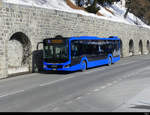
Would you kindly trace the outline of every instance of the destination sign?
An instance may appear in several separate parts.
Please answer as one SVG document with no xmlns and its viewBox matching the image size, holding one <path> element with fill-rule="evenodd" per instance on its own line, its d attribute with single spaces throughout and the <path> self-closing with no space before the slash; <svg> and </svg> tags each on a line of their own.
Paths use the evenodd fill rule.
<svg viewBox="0 0 150 115">
<path fill-rule="evenodd" d="M 63 43 L 63 40 L 51 40 L 51 43 L 57 43 L 55 44 Z"/>
<path fill-rule="evenodd" d="M 55 44 L 60 44 L 64 43 L 64 41 L 59 39 L 60 40 L 53 39 L 55 40 L 51 39 L 53 40 L 49 40 L 45 41 L 48 43 Z"/>
</svg>

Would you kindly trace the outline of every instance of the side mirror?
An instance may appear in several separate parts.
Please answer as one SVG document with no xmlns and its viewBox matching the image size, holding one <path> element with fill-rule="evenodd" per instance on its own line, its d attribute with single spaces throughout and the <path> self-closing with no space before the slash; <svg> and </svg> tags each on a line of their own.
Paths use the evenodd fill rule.
<svg viewBox="0 0 150 115">
<path fill-rule="evenodd" d="M 37 51 L 39 49 L 39 45 L 44 43 L 42 42 L 38 42 L 37 45 Z"/>
</svg>

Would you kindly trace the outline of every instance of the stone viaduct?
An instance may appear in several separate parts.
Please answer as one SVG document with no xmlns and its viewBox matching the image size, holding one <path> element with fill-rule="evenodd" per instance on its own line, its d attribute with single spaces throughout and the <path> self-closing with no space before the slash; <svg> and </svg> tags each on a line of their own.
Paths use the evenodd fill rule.
<svg viewBox="0 0 150 115">
<path fill-rule="evenodd" d="M 33 59 L 33 54 L 36 50 L 36 46 L 38 42 L 40 42 L 45 38 L 49 38 L 58 35 L 67 36 L 65 37 L 74 36 L 96 36 L 101 37 L 118 36 L 121 40 L 122 45 L 121 46 L 121 51 L 122 57 L 125 57 L 133 55 L 137 55 L 148 54 L 150 51 L 150 31 L 148 28 L 144 28 L 139 26 L 129 25 L 121 23 L 85 16 L 78 14 L 69 13 L 61 11 L 51 10 L 29 6 L 25 6 L 17 5 L 13 4 L 1 3 L 0 10 L 0 78 L 5 78 L 14 73 L 25 72 L 32 72 L 33 64 L 32 65 Z"/>
</svg>

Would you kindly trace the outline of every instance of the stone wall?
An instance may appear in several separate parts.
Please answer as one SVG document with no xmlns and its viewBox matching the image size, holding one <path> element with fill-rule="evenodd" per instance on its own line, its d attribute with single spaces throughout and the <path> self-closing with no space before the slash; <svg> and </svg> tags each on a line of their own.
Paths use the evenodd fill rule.
<svg viewBox="0 0 150 115">
<path fill-rule="evenodd" d="M 107 20 L 100 19 L 92 17 L 89 17 L 78 14 L 69 13 L 61 11 L 51 10 L 26 6 L 10 4 L 3 3 L 0 8 L 0 64 L 0 78 L 4 78 L 8 76 L 8 72 L 10 65 L 21 67 L 26 67 L 29 69 L 25 71 L 32 71 L 32 54 L 36 49 L 37 42 L 41 42 L 45 38 L 53 37 L 57 35 L 60 35 L 68 37 L 71 36 L 96 36 L 101 37 L 118 36 L 122 41 L 123 57 L 129 56 L 129 41 L 132 39 L 134 42 L 134 55 L 139 55 L 139 41 L 142 40 L 143 48 L 143 54 L 148 54 L 147 45 L 147 41 L 150 40 L 149 35 L 150 37 L 150 30 L 146 28 L 115 22 Z M 27 59 L 23 65 L 19 64 L 24 60 L 22 59 Z M 15 44 L 13 49 L 12 43 Z M 14 49 L 16 51 L 9 52 Z M 21 47 L 19 49 L 15 49 L 19 47 L 17 46 Z M 18 62 L 14 62 L 18 59 Z M 13 43 L 11 42 L 13 38 Z M 25 53 L 25 55 L 22 54 Z"/>
</svg>

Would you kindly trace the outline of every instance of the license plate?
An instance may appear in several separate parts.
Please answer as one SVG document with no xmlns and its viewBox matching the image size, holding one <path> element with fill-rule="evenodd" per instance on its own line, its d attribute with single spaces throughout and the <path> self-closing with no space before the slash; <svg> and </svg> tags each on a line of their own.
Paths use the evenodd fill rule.
<svg viewBox="0 0 150 115">
<path fill-rule="evenodd" d="M 51 70 L 57 70 L 55 68 Z"/>
<path fill-rule="evenodd" d="M 52 68 L 57 68 L 57 65 L 51 65 Z"/>
</svg>

